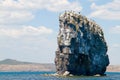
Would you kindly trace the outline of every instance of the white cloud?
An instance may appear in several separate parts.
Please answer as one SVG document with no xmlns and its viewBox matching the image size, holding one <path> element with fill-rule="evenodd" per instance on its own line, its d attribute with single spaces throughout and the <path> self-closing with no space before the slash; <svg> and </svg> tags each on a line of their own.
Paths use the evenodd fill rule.
<svg viewBox="0 0 120 80">
<path fill-rule="evenodd" d="M 50 3 L 52 4 L 48 4 L 46 7 L 46 9 L 51 11 L 58 12 L 66 10 L 68 10 L 81 11 L 82 9 L 82 8 L 79 3 L 80 2 L 70 2 L 67 0 L 50 0 Z"/>
<path fill-rule="evenodd" d="M 99 0 L 89 0 L 87 1 L 94 2 Z"/>
<path fill-rule="evenodd" d="M 25 61 L 29 61 L 43 63 L 53 62 L 54 60 L 54 56 L 57 45 L 56 46 L 57 41 L 56 43 L 56 38 L 54 34 L 52 34 L 52 30 L 45 27 L 36 27 L 38 28 L 31 26 L 24 26 L 21 28 L 20 26 L 19 29 L 15 28 L 13 29 L 9 28 L 5 29 L 5 27 L 1 28 L 0 26 L 0 54 L 1 59 L 5 59 L 8 58 L 21 60 Z M 26 55 L 28 56 L 25 56 Z"/>
<path fill-rule="evenodd" d="M 0 3 L 0 9 L 8 9 L 6 10 L 11 9 L 22 9 L 20 10 L 24 9 L 25 11 L 25 9 L 29 10 L 34 9 L 46 9 L 52 11 L 56 11 L 54 12 L 58 11 L 62 11 L 67 9 L 72 10 L 70 9 L 74 10 L 78 10 L 77 11 L 82 9 L 82 8 L 78 2 L 77 1 L 71 2 L 68 0 L 1 0 Z"/>
<path fill-rule="evenodd" d="M 23 25 L 23 23 L 33 19 L 34 18 L 34 14 L 33 16 L 30 12 L 26 11 L 0 11 L 0 24 L 18 24 L 22 23 Z"/>
<path fill-rule="evenodd" d="M 0 31 L 0 35 L 3 36 L 15 37 L 16 39 L 16 37 L 25 36 L 30 36 L 35 35 L 33 36 L 40 35 L 51 34 L 52 33 L 52 29 L 47 28 L 43 26 L 38 27 L 28 26 L 23 26 L 22 28 L 16 29 L 12 28 L 14 29 L 7 28 L 6 30 L 6 28 L 2 28 L 1 26 Z"/>
<path fill-rule="evenodd" d="M 113 1 L 103 5 L 99 5 L 101 6 L 94 4 L 96 3 L 92 3 L 91 8 L 91 9 L 95 10 L 88 16 L 93 17 L 104 19 L 109 19 L 116 20 L 120 20 L 120 0 L 113 0 Z"/>
<path fill-rule="evenodd" d="M 34 14 L 31 12 L 38 10 L 47 9 L 45 10 L 56 12 L 60 12 L 65 10 L 69 10 L 80 11 L 82 10 L 82 8 L 78 2 L 77 1 L 71 2 L 67 0 L 0 0 L 0 24 L 19 24 L 17 23 L 23 24 L 25 22 L 32 20 L 34 18 Z"/>
<path fill-rule="evenodd" d="M 110 28 L 110 33 L 119 34 L 120 34 L 120 25 Z"/>
</svg>

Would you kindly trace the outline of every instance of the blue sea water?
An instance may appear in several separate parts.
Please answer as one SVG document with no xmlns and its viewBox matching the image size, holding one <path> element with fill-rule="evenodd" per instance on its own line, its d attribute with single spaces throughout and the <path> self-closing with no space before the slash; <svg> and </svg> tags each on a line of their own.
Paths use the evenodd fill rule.
<svg viewBox="0 0 120 80">
<path fill-rule="evenodd" d="M 95 77 L 91 76 L 78 76 L 66 77 L 62 77 L 48 76 L 44 76 L 44 74 L 51 74 L 55 72 L 0 72 L 0 80 L 120 80 L 120 73 L 118 72 L 109 72 L 105 73 L 107 74 L 107 76 L 97 77 L 93 76 Z"/>
</svg>

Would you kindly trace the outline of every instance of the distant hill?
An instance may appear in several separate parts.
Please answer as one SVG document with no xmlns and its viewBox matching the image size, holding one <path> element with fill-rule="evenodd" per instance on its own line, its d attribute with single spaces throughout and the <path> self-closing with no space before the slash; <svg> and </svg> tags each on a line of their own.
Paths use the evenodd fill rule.
<svg viewBox="0 0 120 80">
<path fill-rule="evenodd" d="M 55 65 L 51 63 L 47 64 L 36 63 L 28 62 L 24 62 L 11 59 L 6 59 L 1 61 L 0 62 L 0 71 L 55 71 Z"/>
<path fill-rule="evenodd" d="M 6 59 L 1 61 L 0 60 L 0 64 L 3 64 L 14 65 L 27 64 L 35 64 L 37 63 L 25 62 L 19 61 L 11 59 Z"/>
</svg>

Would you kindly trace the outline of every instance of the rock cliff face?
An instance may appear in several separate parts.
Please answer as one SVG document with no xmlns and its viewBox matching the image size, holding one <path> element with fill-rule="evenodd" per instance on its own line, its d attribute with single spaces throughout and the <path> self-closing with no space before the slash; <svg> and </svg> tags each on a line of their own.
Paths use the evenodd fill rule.
<svg viewBox="0 0 120 80">
<path fill-rule="evenodd" d="M 58 44 L 58 48 L 56 51 L 55 63 L 56 67 L 57 74 L 62 75 L 66 73 L 66 72 L 70 74 L 77 75 L 94 75 L 98 74 L 103 75 L 106 70 L 106 68 L 109 64 L 109 59 L 107 53 L 106 55 L 107 50 L 107 46 L 106 41 L 105 41 L 103 32 L 99 25 L 97 25 L 94 21 L 90 20 L 89 20 L 84 16 L 81 15 L 81 14 L 73 12 L 74 11 L 69 11 L 65 12 L 59 16 L 59 33 L 57 37 Z"/>
</svg>

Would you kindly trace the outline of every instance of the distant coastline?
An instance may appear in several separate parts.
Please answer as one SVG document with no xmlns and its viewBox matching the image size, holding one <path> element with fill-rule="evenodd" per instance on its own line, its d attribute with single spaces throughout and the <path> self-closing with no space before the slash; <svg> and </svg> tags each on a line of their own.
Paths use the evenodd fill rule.
<svg viewBox="0 0 120 80">
<path fill-rule="evenodd" d="M 28 71 L 32 71 L 30 72 L 35 71 L 55 71 L 55 65 L 51 63 L 47 64 L 34 63 L 28 62 L 23 62 L 10 59 L 8 59 L 0 61 L 0 72 L 15 72 Z M 107 68 L 107 72 L 120 72 L 120 65 L 109 65 Z"/>
<path fill-rule="evenodd" d="M 107 72 L 120 72 L 120 65 L 109 65 L 107 68 Z"/>
</svg>

